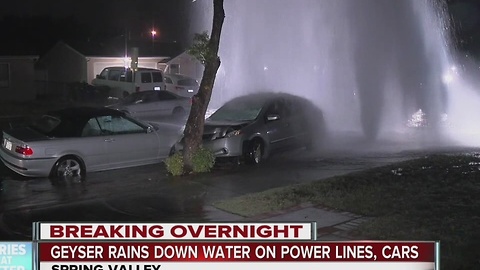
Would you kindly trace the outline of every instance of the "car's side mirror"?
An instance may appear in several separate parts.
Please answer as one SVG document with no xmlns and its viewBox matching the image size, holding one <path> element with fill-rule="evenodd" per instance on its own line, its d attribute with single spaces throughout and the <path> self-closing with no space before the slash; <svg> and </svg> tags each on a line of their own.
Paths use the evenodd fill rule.
<svg viewBox="0 0 480 270">
<path fill-rule="evenodd" d="M 280 119 L 280 116 L 277 114 L 272 114 L 267 116 L 267 121 L 275 121 Z"/>
<path fill-rule="evenodd" d="M 104 79 L 104 77 L 98 74 L 96 76 L 97 79 Z"/>
<path fill-rule="evenodd" d="M 150 133 L 154 131 L 154 128 L 152 126 L 148 126 L 146 130 L 147 133 Z"/>
</svg>

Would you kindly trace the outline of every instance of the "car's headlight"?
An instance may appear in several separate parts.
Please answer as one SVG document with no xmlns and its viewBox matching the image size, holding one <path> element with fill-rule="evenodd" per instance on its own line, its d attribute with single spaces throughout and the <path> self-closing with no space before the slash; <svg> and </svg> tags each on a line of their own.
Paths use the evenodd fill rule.
<svg viewBox="0 0 480 270">
<path fill-rule="evenodd" d="M 230 128 L 229 128 L 223 132 L 218 133 L 212 138 L 213 140 L 217 139 L 228 138 L 240 135 L 242 133 L 240 129 Z"/>
<path fill-rule="evenodd" d="M 237 136 L 241 134 L 241 130 L 230 129 L 226 131 L 225 137 L 229 138 L 230 137 Z"/>
</svg>

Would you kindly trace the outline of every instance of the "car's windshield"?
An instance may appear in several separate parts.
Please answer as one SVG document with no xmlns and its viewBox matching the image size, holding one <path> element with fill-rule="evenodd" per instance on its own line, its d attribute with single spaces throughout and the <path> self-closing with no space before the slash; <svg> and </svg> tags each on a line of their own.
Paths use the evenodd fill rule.
<svg viewBox="0 0 480 270">
<path fill-rule="evenodd" d="M 224 105 L 211 115 L 208 119 L 215 121 L 250 121 L 255 120 L 258 116 L 264 104 L 264 101 L 252 100 L 234 100 L 229 102 Z"/>
<path fill-rule="evenodd" d="M 30 129 L 31 128 L 43 134 L 48 134 L 57 127 L 58 127 L 61 122 L 62 121 L 58 118 L 50 115 L 45 115 L 33 120 L 30 125 Z"/>
</svg>

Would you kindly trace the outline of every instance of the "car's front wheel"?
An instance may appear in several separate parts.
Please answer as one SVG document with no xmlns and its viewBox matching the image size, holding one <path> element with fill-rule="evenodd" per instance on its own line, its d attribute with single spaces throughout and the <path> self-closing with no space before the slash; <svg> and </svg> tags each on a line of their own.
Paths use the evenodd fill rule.
<svg viewBox="0 0 480 270">
<path fill-rule="evenodd" d="M 59 159 L 55 164 L 52 169 L 51 176 L 55 179 L 61 180 L 66 179 L 72 179 L 76 180 L 77 179 L 82 180 L 85 176 L 85 167 L 82 162 L 80 158 L 73 156 L 66 156 Z"/>
<path fill-rule="evenodd" d="M 250 143 L 245 154 L 245 162 L 249 164 L 260 164 L 263 160 L 265 156 L 264 153 L 264 146 L 263 142 L 259 139 L 255 139 L 250 142 Z"/>
</svg>

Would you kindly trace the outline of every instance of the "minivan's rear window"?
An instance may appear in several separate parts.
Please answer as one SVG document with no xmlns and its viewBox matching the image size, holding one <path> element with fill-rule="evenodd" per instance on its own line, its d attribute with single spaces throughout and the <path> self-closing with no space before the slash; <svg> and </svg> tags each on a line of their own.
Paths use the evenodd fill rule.
<svg viewBox="0 0 480 270">
<path fill-rule="evenodd" d="M 149 72 L 145 72 L 147 73 L 141 73 L 141 82 L 144 83 L 151 83 L 152 79 L 151 81 L 151 76 Z"/>
<path fill-rule="evenodd" d="M 163 81 L 163 77 L 161 73 L 162 72 L 152 72 L 152 76 L 153 82 L 161 82 Z"/>
</svg>

